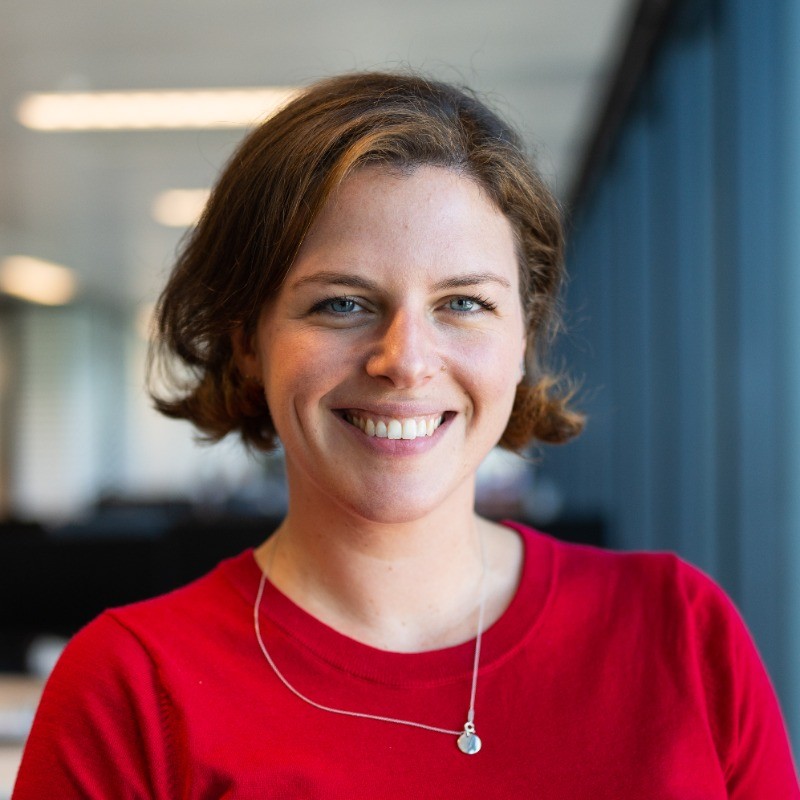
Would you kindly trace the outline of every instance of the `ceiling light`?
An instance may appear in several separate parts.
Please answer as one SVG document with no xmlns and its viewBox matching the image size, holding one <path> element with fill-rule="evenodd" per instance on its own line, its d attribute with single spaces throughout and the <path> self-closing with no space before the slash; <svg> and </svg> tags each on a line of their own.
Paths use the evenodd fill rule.
<svg viewBox="0 0 800 800">
<path fill-rule="evenodd" d="M 196 225 L 209 198 L 210 189 L 173 189 L 162 192 L 154 199 L 151 210 L 152 217 L 160 224 L 171 227 L 186 227 Z"/>
<path fill-rule="evenodd" d="M 13 296 L 35 303 L 54 306 L 66 304 L 72 300 L 76 291 L 76 279 L 73 270 L 61 265 L 27 256 L 15 255 L 4 258 L 0 264 L 0 291 Z"/>
<path fill-rule="evenodd" d="M 299 89 L 287 87 L 265 87 L 260 88 L 141 91 L 37 93 L 25 96 L 16 109 L 18 122 L 29 128 L 42 131 L 140 130 L 175 129 L 210 129 L 248 127 L 272 114 L 298 93 Z"/>
</svg>

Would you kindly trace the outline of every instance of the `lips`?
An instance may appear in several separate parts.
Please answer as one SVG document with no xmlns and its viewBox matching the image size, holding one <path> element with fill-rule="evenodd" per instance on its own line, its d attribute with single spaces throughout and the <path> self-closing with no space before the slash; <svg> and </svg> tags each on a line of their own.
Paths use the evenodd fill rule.
<svg viewBox="0 0 800 800">
<path fill-rule="evenodd" d="M 371 416 L 362 412 L 346 411 L 342 414 L 346 421 L 358 428 L 369 437 L 384 438 L 396 440 L 411 440 L 422 437 L 430 437 L 441 424 L 444 418 L 443 414 L 400 418 Z"/>
</svg>

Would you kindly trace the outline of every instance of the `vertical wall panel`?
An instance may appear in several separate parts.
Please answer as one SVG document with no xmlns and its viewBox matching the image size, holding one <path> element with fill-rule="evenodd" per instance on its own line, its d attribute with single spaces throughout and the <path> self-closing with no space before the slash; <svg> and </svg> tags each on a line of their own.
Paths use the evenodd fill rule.
<svg viewBox="0 0 800 800">
<path fill-rule="evenodd" d="M 775 108 L 778 113 L 776 166 L 779 180 L 775 193 L 777 200 L 776 218 L 778 223 L 777 274 L 779 297 L 775 312 L 778 336 L 775 348 L 780 360 L 780 369 L 774 389 L 779 406 L 780 426 L 777 432 L 783 446 L 776 456 L 779 484 L 778 501 L 783 512 L 782 527 L 780 584 L 786 625 L 786 645 L 784 649 L 783 671 L 787 678 L 781 684 L 788 721 L 796 749 L 800 743 L 800 599 L 800 223 L 800 64 L 800 4 L 793 0 L 776 0 L 778 20 L 774 35 L 779 59 L 775 87 Z"/>
<path fill-rule="evenodd" d="M 655 546 L 652 497 L 652 420 L 650 338 L 651 273 L 649 267 L 651 246 L 650 213 L 650 150 L 647 118 L 643 112 L 636 115 L 621 144 L 618 161 L 614 164 L 611 185 L 615 188 L 613 225 L 614 237 L 613 258 L 607 266 L 612 279 L 611 316 L 613 321 L 611 367 L 608 379 L 613 400 L 614 424 L 613 467 L 616 477 L 614 497 L 609 498 L 612 519 L 617 521 L 611 532 L 611 541 L 627 548 L 643 548 Z"/>
<path fill-rule="evenodd" d="M 562 336 L 554 359 L 557 365 L 563 362 L 567 364 L 567 372 L 577 383 L 580 396 L 580 407 L 590 412 L 590 422 L 584 434 L 566 447 L 552 448 L 543 456 L 540 472 L 558 485 L 572 514 L 596 515 L 604 508 L 614 476 L 610 467 L 611 401 L 607 377 L 609 360 L 613 349 L 609 346 L 610 325 L 609 316 L 610 276 L 605 266 L 612 259 L 609 249 L 612 236 L 608 203 L 600 197 L 589 213 L 579 220 L 580 229 L 571 239 L 579 250 L 574 256 L 581 266 L 580 276 L 574 274 L 567 291 L 566 335 Z M 597 308 L 596 298 L 601 298 L 602 308 Z"/>
<path fill-rule="evenodd" d="M 664 550 L 674 545 L 682 499 L 677 492 L 681 440 L 678 397 L 680 393 L 679 340 L 678 254 L 677 249 L 682 212 L 678 205 L 678 171 L 676 167 L 676 149 L 680 87 L 677 83 L 680 53 L 673 44 L 661 53 L 656 65 L 648 94 L 652 153 L 650 207 L 651 251 L 647 266 L 651 281 L 650 308 L 651 344 L 648 355 L 650 362 L 652 467 L 652 498 L 654 530 L 653 546 Z"/>
<path fill-rule="evenodd" d="M 707 266 L 713 263 L 712 156 L 712 17 L 707 5 L 696 9 L 694 15 L 682 23 L 688 28 L 675 44 L 679 55 L 674 66 L 673 87 L 676 96 L 674 139 L 674 166 L 676 178 L 676 213 L 680 221 L 676 230 L 675 253 L 676 290 L 678 299 L 678 322 L 675 333 L 678 356 L 678 393 L 676 399 L 678 419 L 679 459 L 676 491 L 679 507 L 676 523 L 676 548 L 692 562 L 710 572 L 716 571 L 716 520 L 714 510 L 715 483 L 714 334 L 715 304 L 713 274 Z"/>
<path fill-rule="evenodd" d="M 714 242 L 713 280 L 715 287 L 714 328 L 714 379 L 716 462 L 717 567 L 715 575 L 735 598 L 741 599 L 740 572 L 740 495 L 741 425 L 739 399 L 739 307 L 740 301 L 739 268 L 740 185 L 737 159 L 739 144 L 739 61 L 737 33 L 730 0 L 715 3 L 714 47 L 712 112 L 714 120 L 713 168 Z"/>
<path fill-rule="evenodd" d="M 740 102 L 736 103 L 738 139 L 736 158 L 738 185 L 735 195 L 737 202 L 736 244 L 740 302 L 737 310 L 740 437 L 739 481 L 739 599 L 754 630 L 759 631 L 761 648 L 770 655 L 775 680 L 786 682 L 780 650 L 785 624 L 780 574 L 782 527 L 778 490 L 777 460 L 782 444 L 778 429 L 780 425 L 777 388 L 780 369 L 776 345 L 781 333 L 776 325 L 780 291 L 776 246 L 779 233 L 776 224 L 776 114 L 774 90 L 777 74 L 776 58 L 768 56 L 776 40 L 776 5 L 764 8 L 745 0 L 731 0 L 730 7 L 738 57 L 736 86 Z"/>
<path fill-rule="evenodd" d="M 674 549 L 715 576 L 740 605 L 779 691 L 796 741 L 800 733 L 800 422 L 800 15 L 800 4 L 787 0 L 764 4 L 741 0 L 683 0 L 677 6 L 594 191 L 576 211 L 569 265 L 576 281 L 569 300 L 580 297 L 593 359 L 581 365 L 587 377 L 590 416 L 597 401 L 593 381 L 603 393 L 607 452 L 594 447 L 563 452 L 558 466 L 566 480 L 572 468 L 583 477 L 611 469 L 612 477 L 596 483 L 593 498 L 611 526 L 610 541 L 620 547 Z"/>
</svg>

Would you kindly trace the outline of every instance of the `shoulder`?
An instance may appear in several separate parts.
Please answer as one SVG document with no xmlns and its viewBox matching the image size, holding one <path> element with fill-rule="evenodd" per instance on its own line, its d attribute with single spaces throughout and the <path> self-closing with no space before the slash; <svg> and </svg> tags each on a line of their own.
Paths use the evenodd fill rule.
<svg viewBox="0 0 800 800">
<path fill-rule="evenodd" d="M 131 797 L 152 796 L 153 781 L 169 775 L 168 765 L 174 760 L 171 737 L 173 713 L 160 678 L 157 664 L 137 637 L 109 612 L 105 612 L 75 635 L 67 646 L 47 682 L 25 747 L 15 790 L 15 798 L 114 796 L 120 785 L 128 786 Z"/>
<path fill-rule="evenodd" d="M 719 679 L 727 668 L 735 669 L 742 657 L 753 659 L 755 653 L 751 637 L 735 605 L 720 586 L 709 575 L 672 552 L 624 552 L 559 541 L 547 535 L 516 525 L 525 542 L 528 556 L 541 559 L 544 553 L 551 565 L 550 574 L 549 620 L 578 636 L 584 636 L 588 630 L 611 646 L 613 642 L 625 648 L 635 645 L 680 669 L 691 668 L 694 663 L 703 674 L 714 671 Z"/>
<path fill-rule="evenodd" d="M 239 616 L 253 600 L 248 600 L 249 585 L 258 569 L 252 557 L 252 551 L 248 550 L 222 562 L 207 574 L 186 585 L 164 594 L 128 605 L 109 609 L 79 634 L 76 639 L 93 636 L 96 629 L 115 626 L 145 644 L 149 641 L 175 637 L 181 638 L 183 634 L 195 635 L 197 627 L 212 632 L 225 625 L 232 613 Z"/>
<path fill-rule="evenodd" d="M 246 552 L 224 561 L 207 574 L 186 585 L 164 594 L 124 606 L 108 609 L 72 637 L 61 659 L 66 665 L 88 661 L 87 665 L 99 669 L 103 663 L 107 664 L 118 661 L 128 664 L 136 651 L 154 660 L 160 642 L 180 640 L 184 636 L 196 636 L 198 629 L 212 630 L 224 624 L 233 607 L 238 614 L 248 604 L 241 584 L 252 566 L 252 553 Z"/>
<path fill-rule="evenodd" d="M 246 583 L 256 568 L 249 551 L 220 565 L 207 575 L 168 594 L 105 612 L 72 637 L 46 684 L 24 754 L 15 797 L 117 796 L 120 784 L 130 788 L 130 797 L 172 797 L 182 795 L 173 783 L 184 748 L 180 727 L 181 688 L 203 682 L 192 670 L 197 665 L 211 669 L 224 652 L 241 652 L 241 643 L 232 639 L 248 626 Z"/>
<path fill-rule="evenodd" d="M 247 552 L 223 562 L 206 575 L 169 593 L 128 605 L 107 610 L 73 636 L 58 662 L 45 690 L 50 696 L 75 697 L 84 692 L 96 697 L 104 690 L 123 691 L 131 697 L 140 691 L 151 695 L 176 658 L 190 659 L 212 646 L 225 646 L 233 628 L 246 627 L 249 618 L 246 579 L 255 568 L 251 553 Z"/>
<path fill-rule="evenodd" d="M 637 664 L 639 679 L 645 683 L 650 675 L 667 681 L 667 685 L 680 688 L 676 700 L 684 710 L 691 706 L 711 735 L 730 788 L 744 789 L 741 796 L 780 796 L 759 793 L 758 786 L 796 786 L 785 730 L 775 693 L 753 639 L 735 604 L 713 578 L 672 552 L 619 552 L 560 542 L 529 529 L 520 532 L 538 547 L 542 538 L 552 551 L 553 573 L 549 620 L 561 631 L 568 631 L 569 646 L 575 650 L 588 649 L 595 661 L 613 665 L 612 675 Z"/>
<path fill-rule="evenodd" d="M 624 598 L 630 604 L 639 601 L 660 606 L 679 607 L 688 612 L 703 616 L 712 608 L 718 608 L 723 615 L 737 613 L 724 591 L 709 575 L 671 552 L 616 551 L 588 545 L 565 542 L 518 523 L 509 524 L 521 534 L 529 557 L 540 558 L 546 553 L 553 566 L 553 582 L 558 593 L 567 596 L 573 593 L 578 601 L 591 599 L 597 602 L 610 602 Z"/>
</svg>

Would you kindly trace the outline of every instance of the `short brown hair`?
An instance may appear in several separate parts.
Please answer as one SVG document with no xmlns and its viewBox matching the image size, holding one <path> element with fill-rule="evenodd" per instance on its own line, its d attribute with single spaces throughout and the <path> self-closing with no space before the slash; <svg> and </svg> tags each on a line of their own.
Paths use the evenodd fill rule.
<svg viewBox="0 0 800 800">
<path fill-rule="evenodd" d="M 157 336 L 150 351 L 150 391 L 157 409 L 168 416 L 189 420 L 211 441 L 237 430 L 247 444 L 266 451 L 276 445 L 276 434 L 262 388 L 239 374 L 233 359 L 232 335 L 239 330 L 251 337 L 264 305 L 276 295 L 315 219 L 336 187 L 357 167 L 373 163 L 404 171 L 426 164 L 454 169 L 475 180 L 510 221 L 517 241 L 521 295 L 528 326 L 527 375 L 517 390 L 513 411 L 499 445 L 516 451 L 533 440 L 560 444 L 580 432 L 584 418 L 567 407 L 570 394 L 544 366 L 543 354 L 558 324 L 558 296 L 564 276 L 562 223 L 559 206 L 542 180 L 529 163 L 516 132 L 470 92 L 414 74 L 357 73 L 326 79 L 313 85 L 249 135 L 229 160 L 198 224 L 184 244 L 156 309 Z M 161 386 L 156 389 L 155 370 L 158 366 Z M 177 361 L 184 368 L 180 377 L 174 368 Z"/>
</svg>

